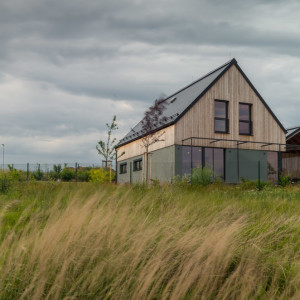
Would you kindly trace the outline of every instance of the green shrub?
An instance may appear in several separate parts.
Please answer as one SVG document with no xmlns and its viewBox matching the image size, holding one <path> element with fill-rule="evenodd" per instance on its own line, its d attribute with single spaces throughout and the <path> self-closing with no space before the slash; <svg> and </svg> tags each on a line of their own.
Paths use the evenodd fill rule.
<svg viewBox="0 0 300 300">
<path fill-rule="evenodd" d="M 198 168 L 192 169 L 191 178 L 190 177 L 191 184 L 193 184 L 208 185 L 216 181 L 217 179 L 217 178 L 212 169 L 207 167 L 203 167 L 205 168 Z"/>
<path fill-rule="evenodd" d="M 243 190 L 259 189 L 259 190 L 271 185 L 271 183 L 266 181 L 262 181 L 262 179 L 259 183 L 258 180 L 250 180 L 246 178 L 241 177 L 239 187 Z"/>
<path fill-rule="evenodd" d="M 80 167 L 77 171 L 77 180 L 80 181 L 84 182 L 88 182 L 90 178 L 90 171 L 86 169 L 81 169 Z"/>
<path fill-rule="evenodd" d="M 98 169 L 94 169 L 90 171 L 90 177 L 89 181 L 93 183 L 106 183 L 111 181 L 112 183 L 115 179 L 115 172 L 113 169 L 111 172 L 111 179 L 110 176 L 110 171 L 108 170 L 102 169 L 104 168 L 100 168 Z"/>
<path fill-rule="evenodd" d="M 9 178 L 8 173 L 0 173 L 0 193 L 5 193 L 10 189 L 12 185 L 12 181 Z"/>
<path fill-rule="evenodd" d="M 31 173 L 33 179 L 37 180 L 38 181 L 42 180 L 43 176 L 44 175 L 42 170 L 41 170 L 39 165 L 37 165 L 37 167 L 35 171 Z"/>
<path fill-rule="evenodd" d="M 70 181 L 75 178 L 75 171 L 73 169 L 66 167 L 61 171 L 60 176 L 60 178 L 64 181 Z"/>
<path fill-rule="evenodd" d="M 283 176 L 285 175 L 281 174 L 278 181 L 278 185 L 282 187 L 284 187 L 291 183 L 291 179 L 289 175 Z"/>
</svg>

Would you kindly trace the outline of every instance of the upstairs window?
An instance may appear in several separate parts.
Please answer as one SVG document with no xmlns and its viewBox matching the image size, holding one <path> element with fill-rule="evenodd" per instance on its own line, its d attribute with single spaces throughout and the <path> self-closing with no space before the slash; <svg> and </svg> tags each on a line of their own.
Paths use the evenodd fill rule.
<svg viewBox="0 0 300 300">
<path fill-rule="evenodd" d="M 133 163 L 133 171 L 138 171 L 142 170 L 142 159 L 137 159 L 139 160 L 135 160 Z"/>
<path fill-rule="evenodd" d="M 242 135 L 252 135 L 252 126 L 251 113 L 251 109 L 252 105 L 250 104 L 243 103 L 239 103 L 239 134 Z"/>
<path fill-rule="evenodd" d="M 228 101 L 220 100 L 215 100 L 214 107 L 214 115 L 215 113 L 214 123 L 215 133 L 228 133 L 229 131 L 228 109 Z"/>
<path fill-rule="evenodd" d="M 120 164 L 120 174 L 124 174 L 127 173 L 127 163 L 124 163 Z"/>
</svg>

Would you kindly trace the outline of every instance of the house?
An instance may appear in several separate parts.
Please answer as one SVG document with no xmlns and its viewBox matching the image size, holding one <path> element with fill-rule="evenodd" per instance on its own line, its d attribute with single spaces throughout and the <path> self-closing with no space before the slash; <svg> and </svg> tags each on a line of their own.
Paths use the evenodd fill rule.
<svg viewBox="0 0 300 300">
<path fill-rule="evenodd" d="M 284 175 L 288 175 L 292 177 L 294 179 L 300 179 L 300 125 L 299 127 L 289 128 L 287 134 L 286 139 L 287 149 L 286 147 L 286 152 L 282 154 L 282 170 Z"/>
<path fill-rule="evenodd" d="M 285 151 L 286 135 L 286 130 L 242 70 L 235 59 L 233 59 L 164 99 L 167 105 L 163 113 L 165 120 L 155 131 L 164 138 L 150 146 L 150 155 L 147 163 L 144 147 L 141 142 L 141 122 L 136 125 L 120 142 L 117 153 L 126 152 L 117 162 L 117 183 L 129 183 L 142 182 L 145 178 L 145 171 L 149 178 L 159 180 L 163 182 L 170 181 L 176 176 L 190 175 L 192 169 L 206 167 L 211 168 L 217 176 L 229 183 L 238 183 L 242 178 L 255 180 L 259 177 L 263 180 L 277 180 L 281 164 L 281 152 Z"/>
</svg>

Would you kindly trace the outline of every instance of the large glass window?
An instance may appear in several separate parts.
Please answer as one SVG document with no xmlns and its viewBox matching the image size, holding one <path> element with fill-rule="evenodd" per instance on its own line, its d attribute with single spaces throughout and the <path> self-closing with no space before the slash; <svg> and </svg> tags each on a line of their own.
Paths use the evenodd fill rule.
<svg viewBox="0 0 300 300">
<path fill-rule="evenodd" d="M 192 155 L 191 154 L 193 147 L 187 146 L 183 146 L 182 149 L 182 176 L 186 175 L 189 176 L 190 176 L 191 172 L 191 159 Z"/>
<path fill-rule="evenodd" d="M 239 134 L 244 135 L 251 135 L 252 133 L 252 129 L 251 110 L 251 104 L 239 103 Z"/>
<path fill-rule="evenodd" d="M 224 178 L 224 150 L 219 148 L 204 148 L 200 147 L 182 146 L 182 176 L 186 175 L 187 176 L 191 176 L 191 170 L 197 168 L 201 168 L 205 166 L 211 169 L 218 177 Z M 203 150 L 204 152 L 204 161 L 202 161 Z"/>
<path fill-rule="evenodd" d="M 202 147 L 183 146 L 182 150 L 182 176 L 186 175 L 190 177 L 191 171 L 191 169 L 198 168 L 202 168 Z"/>
<path fill-rule="evenodd" d="M 202 147 L 192 147 L 192 167 L 193 169 L 198 168 L 202 168 Z"/>
<path fill-rule="evenodd" d="M 214 105 L 214 111 L 215 115 L 214 124 L 215 132 L 218 133 L 227 133 L 229 132 L 228 123 L 229 125 L 228 116 L 228 101 L 220 100 L 215 100 Z"/>
<path fill-rule="evenodd" d="M 205 148 L 205 166 L 211 168 L 217 177 L 218 176 L 224 179 L 224 150 L 219 148 Z"/>
<path fill-rule="evenodd" d="M 267 153 L 268 169 L 268 180 L 274 182 L 277 180 L 278 180 L 278 153 L 276 152 L 269 152 Z"/>
</svg>

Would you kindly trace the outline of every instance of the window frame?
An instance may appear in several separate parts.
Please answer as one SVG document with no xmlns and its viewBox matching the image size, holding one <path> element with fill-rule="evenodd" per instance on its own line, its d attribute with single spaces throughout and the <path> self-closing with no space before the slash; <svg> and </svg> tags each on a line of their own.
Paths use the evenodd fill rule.
<svg viewBox="0 0 300 300">
<path fill-rule="evenodd" d="M 253 131 L 252 114 L 252 108 L 253 104 L 251 103 L 239 102 L 239 135 L 251 136 L 253 135 Z M 240 104 L 243 105 L 247 105 L 249 108 L 249 120 L 240 120 Z M 249 133 L 241 133 L 240 130 L 240 123 L 244 123 L 249 124 Z"/>
<path fill-rule="evenodd" d="M 138 159 L 135 159 L 133 162 L 133 170 L 134 172 L 139 171 L 141 171 L 143 167 L 142 162 L 142 158 Z"/>
<path fill-rule="evenodd" d="M 126 174 L 127 172 L 127 162 L 125 163 L 121 163 L 120 166 L 119 174 Z M 123 169 L 125 165 L 125 172 Z"/>
<path fill-rule="evenodd" d="M 215 99 L 214 102 L 214 132 L 216 133 L 229 134 L 229 116 L 228 118 L 229 112 L 229 102 L 230 101 L 226 100 Z M 226 108 L 225 114 L 226 114 L 225 118 L 215 117 L 215 103 L 217 102 L 222 102 L 226 104 L 225 108 Z M 215 121 L 218 120 L 225 121 L 225 131 L 222 131 L 216 130 Z"/>
</svg>

